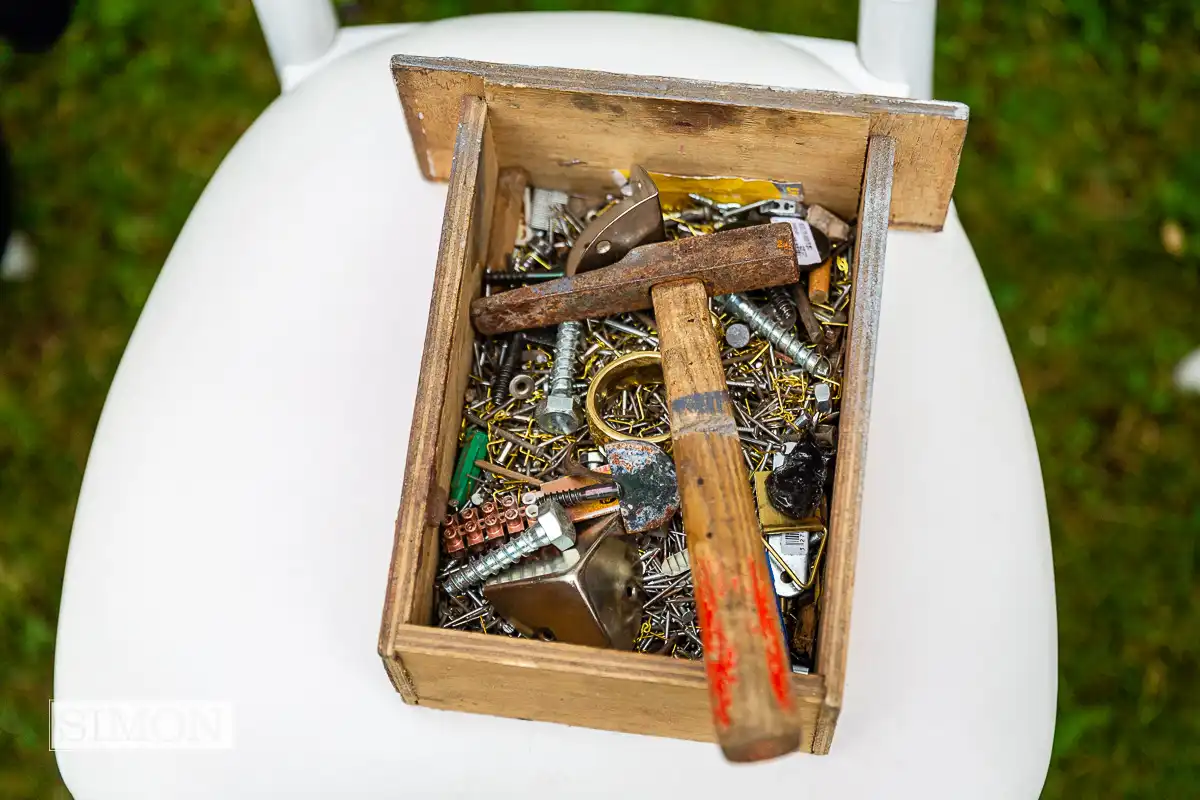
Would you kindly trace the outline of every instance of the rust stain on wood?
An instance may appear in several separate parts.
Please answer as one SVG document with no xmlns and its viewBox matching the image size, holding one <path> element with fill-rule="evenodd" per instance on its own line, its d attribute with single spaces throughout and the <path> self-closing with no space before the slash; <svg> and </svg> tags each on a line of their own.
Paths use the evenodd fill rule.
<svg viewBox="0 0 1200 800">
<path fill-rule="evenodd" d="M 624 312 L 651 308 L 651 287 L 680 279 L 701 280 L 710 296 L 797 282 L 799 273 L 793 254 L 793 240 L 790 225 L 777 223 L 640 246 L 616 264 L 582 274 L 495 294 L 475 301 L 470 310 L 476 330 L 487 335 L 545 326 L 568 320 L 601 317 Z"/>
</svg>

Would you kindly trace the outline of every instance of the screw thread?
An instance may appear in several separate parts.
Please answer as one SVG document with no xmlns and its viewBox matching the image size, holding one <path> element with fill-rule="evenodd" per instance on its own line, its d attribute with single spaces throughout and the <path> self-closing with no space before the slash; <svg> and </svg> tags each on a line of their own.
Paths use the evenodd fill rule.
<svg viewBox="0 0 1200 800">
<path fill-rule="evenodd" d="M 795 325 L 797 318 L 797 313 L 788 294 L 787 290 L 780 286 L 767 288 L 766 292 L 774 311 L 776 321 L 783 327 L 790 330 Z"/>
<path fill-rule="evenodd" d="M 524 556 L 532 553 L 549 543 L 549 539 L 540 523 L 535 523 L 522 534 L 479 557 L 474 558 L 448 578 L 442 586 L 448 594 L 458 594 L 470 587 L 482 583 L 492 576 L 517 562 Z"/>
<path fill-rule="evenodd" d="M 748 324 L 780 351 L 787 355 L 797 365 L 809 373 L 823 377 L 829 373 L 829 362 L 816 349 L 797 338 L 756 307 L 741 294 L 728 294 L 718 298 L 725 308 Z"/>
<path fill-rule="evenodd" d="M 618 487 L 616 483 L 604 483 L 600 484 L 580 487 L 543 494 L 543 499 L 557 500 L 562 506 L 572 506 L 581 504 L 589 501 L 606 499 L 618 496 Z"/>
<path fill-rule="evenodd" d="M 573 387 L 574 364 L 578 342 L 582 332 L 582 323 L 575 321 L 568 321 L 558 324 L 557 335 L 554 356 L 555 360 L 550 381 L 550 394 L 571 396 Z"/>
<path fill-rule="evenodd" d="M 484 282 L 491 285 L 509 286 L 528 283 L 547 281 L 564 277 L 565 273 L 560 270 L 525 272 L 510 270 L 484 273 Z"/>
<path fill-rule="evenodd" d="M 494 402 L 498 405 L 503 403 L 508 399 L 510 382 L 516 370 L 517 364 L 524 349 L 524 336 L 520 333 L 516 333 L 509 342 L 504 358 L 498 368 L 492 384 Z"/>
</svg>

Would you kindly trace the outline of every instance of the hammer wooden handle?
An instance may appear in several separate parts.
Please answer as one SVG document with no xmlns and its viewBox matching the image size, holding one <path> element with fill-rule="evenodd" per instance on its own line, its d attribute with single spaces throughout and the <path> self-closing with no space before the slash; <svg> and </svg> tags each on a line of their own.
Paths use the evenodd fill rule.
<svg viewBox="0 0 1200 800">
<path fill-rule="evenodd" d="M 725 756 L 734 762 L 759 761 L 799 749 L 800 729 L 791 687 L 791 674 L 772 586 L 769 579 L 756 512 L 708 307 L 708 294 L 702 281 L 686 280 L 653 287 L 652 296 L 659 333 L 665 385 L 669 401 L 674 452 L 716 733 Z"/>
</svg>

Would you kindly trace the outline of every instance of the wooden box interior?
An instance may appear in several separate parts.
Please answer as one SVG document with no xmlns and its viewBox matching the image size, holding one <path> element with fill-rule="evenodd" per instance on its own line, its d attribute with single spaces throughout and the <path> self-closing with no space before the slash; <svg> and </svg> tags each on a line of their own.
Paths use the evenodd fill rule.
<svg viewBox="0 0 1200 800">
<path fill-rule="evenodd" d="M 445 512 L 474 337 L 468 306 L 480 293 L 484 266 L 513 244 L 511 170 L 521 169 L 534 185 L 596 196 L 614 188 L 613 172 L 640 163 L 652 171 L 699 176 L 731 176 L 803 182 L 806 199 L 857 222 L 853 298 L 843 381 L 841 419 L 815 674 L 792 676 L 808 751 L 827 753 L 841 704 L 883 256 L 888 224 L 937 231 L 945 219 L 966 126 L 965 106 L 861 96 L 497 65 L 396 55 L 392 70 L 421 166 L 429 179 L 450 180 L 379 645 L 389 676 L 406 701 L 433 707 L 560 722 L 611 730 L 711 741 L 713 737 L 703 664 L 647 655 L 441 629 L 431 626 L 439 524 Z"/>
</svg>

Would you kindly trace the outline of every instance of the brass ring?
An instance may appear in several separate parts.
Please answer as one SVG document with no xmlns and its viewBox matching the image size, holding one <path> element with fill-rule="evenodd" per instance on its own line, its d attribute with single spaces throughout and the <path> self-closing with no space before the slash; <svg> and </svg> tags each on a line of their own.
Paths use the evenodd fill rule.
<svg viewBox="0 0 1200 800">
<path fill-rule="evenodd" d="M 586 412 L 588 425 L 595 443 L 601 445 L 614 441 L 627 441 L 634 440 L 660 444 L 667 442 L 670 438 L 670 433 L 649 437 L 641 437 L 618 431 L 607 424 L 600 414 L 599 401 L 608 396 L 611 392 L 645 383 L 664 383 L 660 351 L 635 351 L 619 357 L 603 367 L 591 382 L 586 399 Z"/>
</svg>

